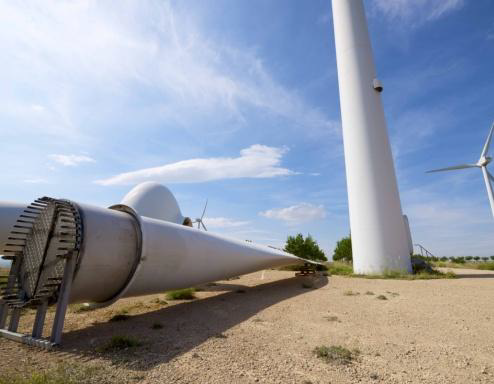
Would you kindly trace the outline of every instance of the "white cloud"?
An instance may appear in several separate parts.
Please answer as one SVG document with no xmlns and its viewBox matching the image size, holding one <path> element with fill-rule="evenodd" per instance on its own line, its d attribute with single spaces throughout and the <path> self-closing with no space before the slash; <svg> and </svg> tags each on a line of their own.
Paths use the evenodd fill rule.
<svg viewBox="0 0 494 384">
<path fill-rule="evenodd" d="M 204 222 L 208 228 L 226 228 L 239 227 L 244 226 L 250 224 L 250 222 L 248 221 L 239 221 L 228 218 L 222 217 L 211 217 L 209 218 L 204 218 Z"/>
<path fill-rule="evenodd" d="M 258 213 L 263 217 L 285 221 L 289 223 L 294 223 L 303 222 L 322 219 L 326 217 L 326 213 L 323 205 L 315 205 L 308 203 L 301 203 L 289 207 L 269 210 Z"/>
<path fill-rule="evenodd" d="M 67 155 L 57 154 L 52 154 L 48 156 L 50 157 L 49 158 L 58 163 L 64 166 L 76 166 L 80 164 L 81 163 L 90 162 L 94 162 L 96 161 L 92 158 L 88 156 L 84 155 L 79 155 L 71 154 Z"/>
<path fill-rule="evenodd" d="M 386 17 L 391 20 L 396 20 L 400 22 L 406 22 L 407 24 L 416 25 L 422 24 L 423 22 L 436 20 L 447 13 L 461 8 L 464 4 L 464 0 L 374 0 L 373 3 L 374 7 Z"/>
<path fill-rule="evenodd" d="M 106 185 L 125 185 L 134 184 L 145 181 L 156 181 L 166 183 L 189 183 L 202 182 L 225 179 L 250 178 L 269 178 L 296 174 L 289 169 L 280 167 L 281 159 L 287 148 L 277 148 L 256 144 L 240 151 L 240 156 L 235 158 L 228 157 L 206 158 L 191 159 L 156 167 L 143 169 L 119 174 L 110 178 L 96 181 L 97 184 Z"/>
</svg>

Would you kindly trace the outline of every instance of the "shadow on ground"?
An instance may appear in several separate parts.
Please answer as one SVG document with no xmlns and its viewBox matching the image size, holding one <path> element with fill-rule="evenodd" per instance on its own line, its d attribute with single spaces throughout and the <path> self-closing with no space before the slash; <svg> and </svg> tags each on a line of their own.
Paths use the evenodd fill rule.
<svg viewBox="0 0 494 384">
<path fill-rule="evenodd" d="M 470 278 L 474 279 L 479 278 L 489 278 L 494 279 L 494 273 L 478 273 L 474 274 L 462 273 L 455 273 L 457 278 Z"/>
<path fill-rule="evenodd" d="M 212 337 L 225 338 L 223 333 L 238 324 L 254 316 L 264 309 L 289 298 L 308 293 L 312 290 L 304 287 L 300 278 L 292 278 L 268 283 L 246 288 L 242 292 L 232 291 L 208 298 L 179 304 L 143 314 L 132 316 L 126 321 L 98 323 L 84 329 L 68 332 L 63 335 L 63 343 L 58 353 L 79 356 L 84 359 L 100 358 L 107 359 L 117 364 L 124 364 L 134 370 L 146 370 L 156 365 L 167 362 L 175 357 L 185 353 Z M 108 342 L 112 336 L 119 335 L 130 336 L 142 342 L 143 346 L 116 353 L 99 353 L 97 348 Z M 328 277 L 321 276 L 314 279 L 313 290 L 327 285 Z M 163 325 L 162 329 L 155 330 L 150 328 L 156 323 Z"/>
</svg>

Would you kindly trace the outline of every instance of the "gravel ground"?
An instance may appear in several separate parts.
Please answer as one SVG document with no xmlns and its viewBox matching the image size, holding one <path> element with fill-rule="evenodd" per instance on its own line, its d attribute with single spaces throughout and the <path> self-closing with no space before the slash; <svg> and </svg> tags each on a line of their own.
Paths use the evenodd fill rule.
<svg viewBox="0 0 494 384">
<path fill-rule="evenodd" d="M 89 382 L 134 383 L 440 383 L 494 383 L 494 272 L 472 270 L 453 270 L 461 278 L 455 279 L 403 281 L 337 277 L 319 277 L 312 288 L 305 288 L 307 281 L 293 277 L 294 273 L 268 270 L 202 287 L 197 300 L 165 302 L 164 294 L 122 300 L 107 309 L 79 313 L 78 306 L 72 306 L 67 317 L 62 347 L 48 353 L 0 338 L 1 372 L 23 373 L 46 370 L 61 364 L 97 368 Z M 324 346 L 343 346 L 354 353 L 355 358 L 347 364 L 325 361 L 314 354 L 314 348 Z M 142 344 L 119 352 L 102 352 L 101 348 L 114 335 L 131 336 Z M 129 318 L 116 322 L 108 321 L 114 314 L 128 314 Z M 21 324 L 25 328 L 34 314 L 26 313 Z"/>
</svg>

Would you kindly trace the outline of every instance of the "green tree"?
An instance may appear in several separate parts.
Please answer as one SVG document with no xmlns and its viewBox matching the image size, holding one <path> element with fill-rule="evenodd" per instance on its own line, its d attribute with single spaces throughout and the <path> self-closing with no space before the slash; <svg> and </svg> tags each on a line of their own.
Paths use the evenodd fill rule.
<svg viewBox="0 0 494 384">
<path fill-rule="evenodd" d="M 472 258 L 476 261 L 479 261 L 480 259 L 480 257 L 478 256 L 476 256 Z"/>
<path fill-rule="evenodd" d="M 474 258 L 471 256 L 467 256 L 466 259 L 468 261 L 470 261 Z"/>
<path fill-rule="evenodd" d="M 351 236 L 348 236 L 343 238 L 337 242 L 334 252 L 333 256 L 333 260 L 336 261 L 346 261 L 350 262 L 353 260 L 352 257 L 352 249 Z"/>
<path fill-rule="evenodd" d="M 295 236 L 288 236 L 284 250 L 287 252 L 299 257 L 311 260 L 318 261 L 328 261 L 323 251 L 319 247 L 316 241 L 312 238 L 310 234 L 304 239 L 303 235 L 299 233 Z"/>
<path fill-rule="evenodd" d="M 494 260 L 494 256 L 490 256 L 490 258 L 493 262 Z"/>
</svg>

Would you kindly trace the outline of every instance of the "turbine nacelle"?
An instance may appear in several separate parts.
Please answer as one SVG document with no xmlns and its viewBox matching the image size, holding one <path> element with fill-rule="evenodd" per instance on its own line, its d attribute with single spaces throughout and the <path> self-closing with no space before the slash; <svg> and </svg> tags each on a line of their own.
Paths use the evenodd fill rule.
<svg viewBox="0 0 494 384">
<path fill-rule="evenodd" d="M 488 156 L 482 156 L 477 163 L 477 166 L 481 167 L 485 167 L 486 166 L 492 161 L 492 157 Z"/>
</svg>

